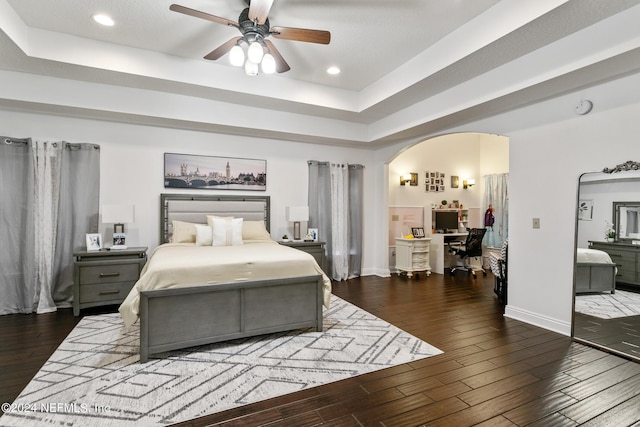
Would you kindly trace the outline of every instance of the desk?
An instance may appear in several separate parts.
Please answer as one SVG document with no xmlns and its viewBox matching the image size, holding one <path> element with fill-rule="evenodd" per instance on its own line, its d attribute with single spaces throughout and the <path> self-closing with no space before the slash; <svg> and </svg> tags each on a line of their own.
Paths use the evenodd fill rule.
<svg viewBox="0 0 640 427">
<path fill-rule="evenodd" d="M 445 268 L 449 268 L 451 265 L 455 265 L 455 255 L 449 254 L 449 245 L 452 241 L 465 243 L 468 232 L 463 233 L 431 234 L 427 236 L 431 239 L 430 254 L 430 264 L 433 272 L 440 274 L 445 274 Z"/>
</svg>

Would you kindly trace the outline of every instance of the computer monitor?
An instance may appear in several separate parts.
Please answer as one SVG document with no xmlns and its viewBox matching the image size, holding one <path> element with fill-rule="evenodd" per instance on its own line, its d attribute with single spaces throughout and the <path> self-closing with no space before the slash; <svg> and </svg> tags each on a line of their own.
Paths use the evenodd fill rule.
<svg viewBox="0 0 640 427">
<path fill-rule="evenodd" d="M 452 230 L 458 231 L 458 211 L 435 211 L 435 220 L 434 229 L 438 232 L 446 232 Z"/>
</svg>

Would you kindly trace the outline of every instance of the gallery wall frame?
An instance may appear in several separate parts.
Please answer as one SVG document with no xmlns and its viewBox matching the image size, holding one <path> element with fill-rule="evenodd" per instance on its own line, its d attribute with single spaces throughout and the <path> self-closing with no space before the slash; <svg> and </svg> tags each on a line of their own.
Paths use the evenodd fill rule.
<svg viewBox="0 0 640 427">
<path fill-rule="evenodd" d="M 266 160 L 228 157 L 173 153 L 164 153 L 164 188 L 219 190 L 266 191 L 267 177 L 267 167 Z"/>
<path fill-rule="evenodd" d="M 445 184 L 445 173 L 441 172 L 429 171 L 425 171 L 425 192 L 444 192 L 446 187 Z"/>
</svg>

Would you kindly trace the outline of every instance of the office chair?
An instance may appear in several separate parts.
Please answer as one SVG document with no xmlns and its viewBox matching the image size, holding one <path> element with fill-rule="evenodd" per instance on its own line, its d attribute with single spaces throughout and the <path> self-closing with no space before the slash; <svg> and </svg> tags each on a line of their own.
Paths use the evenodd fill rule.
<svg viewBox="0 0 640 427">
<path fill-rule="evenodd" d="M 480 269 L 485 277 L 487 273 L 484 268 L 471 266 L 469 262 L 470 258 L 482 256 L 482 241 L 486 232 L 486 228 L 470 228 L 464 245 L 450 246 L 449 252 L 459 257 L 462 264 L 451 268 L 450 273 L 451 275 L 455 275 L 455 271 L 460 270 L 466 271 L 475 277 L 476 275 L 475 271 Z"/>
</svg>

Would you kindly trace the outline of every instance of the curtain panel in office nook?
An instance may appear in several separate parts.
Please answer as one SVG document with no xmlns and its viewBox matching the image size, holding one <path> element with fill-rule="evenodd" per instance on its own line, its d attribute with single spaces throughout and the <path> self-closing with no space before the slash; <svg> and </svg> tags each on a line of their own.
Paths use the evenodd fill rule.
<svg viewBox="0 0 640 427">
<path fill-rule="evenodd" d="M 486 246 L 490 247 L 501 248 L 504 240 L 508 238 L 508 226 L 509 204 L 508 189 L 509 173 L 495 174 L 484 176 L 484 201 L 483 205 L 485 212 L 491 207 L 493 210 L 493 217 L 494 221 L 492 226 L 488 227 L 483 242 Z"/>
<path fill-rule="evenodd" d="M 72 144 L 65 142 L 52 142 L 0 137 L 0 210 L 0 235 L 4 248 L 0 257 L 0 314 L 37 312 L 42 313 L 54 311 L 59 307 L 69 307 L 72 301 L 73 273 L 73 251 L 85 246 L 85 233 L 98 231 L 99 175 L 99 146 L 92 144 Z"/>
<path fill-rule="evenodd" d="M 308 196 L 309 214 L 309 227 L 318 228 L 318 239 L 325 242 L 328 269 L 325 273 L 334 280 L 344 280 L 361 275 L 362 265 L 363 190 L 363 177 L 364 167 L 360 165 L 354 165 L 332 164 L 328 162 L 309 161 L 309 192 Z"/>
</svg>

